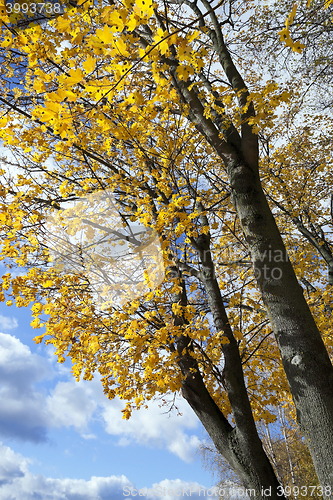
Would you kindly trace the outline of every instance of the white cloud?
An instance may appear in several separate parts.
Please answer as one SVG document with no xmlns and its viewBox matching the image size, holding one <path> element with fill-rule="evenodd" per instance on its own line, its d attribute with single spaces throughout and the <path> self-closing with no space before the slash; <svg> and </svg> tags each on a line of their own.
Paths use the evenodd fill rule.
<svg viewBox="0 0 333 500">
<path fill-rule="evenodd" d="M 47 415 L 45 410 L 44 397 L 43 393 L 36 390 L 34 386 L 36 382 L 43 380 L 50 373 L 47 364 L 43 358 L 36 354 L 32 354 L 28 346 L 23 344 L 15 337 L 8 334 L 0 333 L 0 434 L 7 437 L 11 437 L 38 442 L 46 440 L 46 427 L 48 423 Z"/>
<path fill-rule="evenodd" d="M 191 483 L 177 479 L 171 480 L 165 479 L 148 487 L 139 489 L 123 475 L 119 476 L 98 477 L 94 476 L 89 480 L 68 478 L 60 479 L 49 478 L 42 475 L 34 475 L 29 470 L 29 460 L 0 443 L 0 500 L 15 500 L 19 499 L 30 500 L 129 500 L 140 498 L 167 500 L 177 500 L 190 496 L 192 500 L 198 500 L 204 498 L 211 498 L 216 499 L 212 492 L 195 482 Z"/>
<path fill-rule="evenodd" d="M 118 444 L 125 446 L 129 444 L 133 441 L 147 446 L 165 447 L 170 451 L 186 462 L 191 462 L 193 458 L 200 441 L 196 435 L 187 436 L 185 429 L 193 429 L 197 427 L 199 422 L 193 411 L 183 399 L 178 399 L 177 404 L 178 409 L 181 413 L 181 416 L 177 416 L 174 411 L 165 415 L 165 410 L 160 407 L 157 401 L 149 403 L 148 410 L 143 409 L 133 412 L 130 420 L 123 420 L 121 410 L 124 406 L 120 400 L 115 400 L 108 404 L 104 404 L 104 410 L 102 415 L 106 423 L 106 431 L 110 434 L 120 436 Z"/>
<path fill-rule="evenodd" d="M 29 472 L 27 459 L 0 443 L 0 500 L 17 500 L 17 499 L 32 500 L 124 500 L 123 489 L 126 485 L 133 486 L 124 475 L 119 476 L 99 477 L 94 476 L 88 481 L 81 479 L 58 479 L 48 478 L 42 475 L 34 475 Z"/>
<path fill-rule="evenodd" d="M 16 453 L 8 447 L 4 446 L 0 443 L 0 451 L 1 449 L 0 458 L 0 489 L 5 484 L 12 483 L 14 479 L 23 477 L 27 473 L 28 469 L 28 462 L 21 455 Z"/>
<path fill-rule="evenodd" d="M 9 317 L 1 315 L 0 316 L 0 329 L 7 330 L 9 330 L 17 328 L 18 324 L 17 319 L 13 317 Z"/>
<path fill-rule="evenodd" d="M 87 428 L 88 424 L 97 408 L 97 405 L 95 392 L 96 384 L 70 381 L 71 382 L 58 382 L 55 388 L 47 398 L 46 402 L 47 408 L 51 418 L 52 425 L 58 427 L 66 427 L 73 426 L 79 431 Z"/>
<path fill-rule="evenodd" d="M 186 462 L 191 462 L 200 442 L 198 436 L 187 431 L 198 428 L 199 421 L 184 399 L 177 400 L 177 407 L 182 416 L 177 416 L 175 412 L 165 414 L 165 408 L 160 406 L 158 402 L 150 402 L 148 410 L 143 409 L 134 412 L 129 420 L 123 420 L 121 411 L 125 406 L 118 398 L 112 401 L 106 400 L 98 375 L 91 381 L 75 381 L 68 369 L 60 371 L 56 370 L 48 359 L 32 353 L 29 348 L 14 336 L 0 333 L 0 436 L 39 442 L 47 440 L 48 429 L 55 427 L 72 427 L 86 439 L 94 439 L 88 424 L 97 419 L 104 422 L 107 433 L 118 436 L 118 445 L 124 446 L 134 443 L 150 447 L 165 448 Z M 36 383 L 56 375 L 66 376 L 67 380 L 58 382 L 54 388 L 48 391 L 44 388 L 37 390 Z"/>
<path fill-rule="evenodd" d="M 81 435 L 84 439 L 89 440 L 93 439 L 97 439 L 97 436 L 95 434 L 91 433 L 89 434 L 83 434 Z"/>
<path fill-rule="evenodd" d="M 168 448 L 171 452 L 175 454 L 184 461 L 189 462 L 193 460 L 193 456 L 200 444 L 200 440 L 196 435 L 192 435 L 189 437 L 184 433 L 178 431 L 174 437 L 174 439 L 169 443 Z"/>
<path fill-rule="evenodd" d="M 59 381 L 48 396 L 46 390 L 37 390 L 35 385 L 56 374 L 49 361 L 38 354 L 33 354 L 27 346 L 14 336 L 0 332 L 0 435 L 7 437 L 39 442 L 47 440 L 47 430 L 51 427 L 75 427 L 79 432 L 86 429 L 96 410 L 98 396 L 102 400 L 103 394 L 100 382 L 96 379 L 91 383 L 82 382 L 76 383 L 68 370 L 62 373 L 72 378 L 70 382 Z"/>
<path fill-rule="evenodd" d="M 66 382 L 59 382 L 46 400 L 50 426 L 67 427 L 73 426 L 86 439 L 94 438 L 87 430 L 90 421 L 99 415 L 104 419 L 106 432 L 119 437 L 118 445 L 125 446 L 135 443 L 151 447 L 165 448 L 186 462 L 191 462 L 200 443 L 199 438 L 195 435 L 188 435 L 185 430 L 198 428 L 199 421 L 184 399 L 177 400 L 177 407 L 182 416 L 177 416 L 175 412 L 165 414 L 165 409 L 156 401 L 149 403 L 148 410 L 143 409 L 133 412 L 130 420 L 124 420 L 121 411 L 124 407 L 124 403 L 118 399 L 108 401 L 103 393 L 101 383 L 97 375 L 93 380 L 88 382 L 82 381 L 78 383 L 73 380 Z"/>
</svg>

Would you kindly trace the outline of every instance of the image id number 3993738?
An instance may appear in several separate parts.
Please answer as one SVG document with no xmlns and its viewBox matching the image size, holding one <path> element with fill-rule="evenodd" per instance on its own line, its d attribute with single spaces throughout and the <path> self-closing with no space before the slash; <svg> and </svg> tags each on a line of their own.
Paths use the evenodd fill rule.
<svg viewBox="0 0 333 500">
<path fill-rule="evenodd" d="M 296 497 L 301 496 L 311 496 L 318 497 L 327 496 L 331 496 L 332 490 L 331 492 L 331 488 L 328 484 L 327 486 L 292 486 L 294 487 L 286 486 L 287 487 L 280 486 L 278 487 L 277 496 L 284 496 L 288 497 L 292 495 Z"/>
<path fill-rule="evenodd" d="M 12 3 L 8 2 L 6 5 L 6 11 L 8 14 L 13 13 L 20 13 L 20 12 L 25 14 L 29 13 L 33 14 L 37 13 L 50 14 L 57 14 L 61 12 L 61 3 L 45 2 L 41 2 L 17 3 L 19 2 Z"/>
</svg>

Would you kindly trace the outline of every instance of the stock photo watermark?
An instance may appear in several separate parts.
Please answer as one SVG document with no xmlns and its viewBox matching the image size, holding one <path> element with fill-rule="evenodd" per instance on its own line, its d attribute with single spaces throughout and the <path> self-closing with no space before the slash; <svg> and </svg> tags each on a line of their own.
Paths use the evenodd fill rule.
<svg viewBox="0 0 333 500">
<path fill-rule="evenodd" d="M 184 498 L 193 496 L 198 497 L 222 498 L 224 497 L 237 499 L 238 498 L 248 498 L 255 497 L 256 493 L 255 489 L 249 489 L 241 487 L 235 485 L 230 487 L 228 486 L 207 488 L 196 485 L 186 487 L 170 488 L 159 486 L 152 488 L 148 488 L 136 489 L 129 486 L 123 487 L 123 496 L 132 498 L 137 497 L 155 498 L 156 497 L 180 497 Z M 279 485 L 275 492 L 272 486 L 267 488 L 261 487 L 260 495 L 267 499 L 272 496 L 285 497 L 292 495 L 295 497 L 303 497 L 308 496 L 316 498 L 319 497 L 331 496 L 332 491 L 330 486 L 311 485 L 297 486 L 285 486 Z"/>
<path fill-rule="evenodd" d="M 139 223 L 133 223 L 122 212 L 111 191 L 99 191 L 70 203 L 64 204 L 64 208 L 48 218 L 46 226 L 45 243 L 48 247 L 53 268 L 62 273 L 78 274 L 85 277 L 94 296 L 95 302 L 103 309 L 110 307 L 119 307 L 153 290 L 162 283 L 165 275 L 164 264 L 159 237 L 157 232 Z"/>
<path fill-rule="evenodd" d="M 198 485 L 191 485 L 193 486 L 174 488 L 169 488 L 160 486 L 156 486 L 153 488 L 147 488 L 137 489 L 126 486 L 123 489 L 123 497 L 144 497 L 148 498 L 161 497 L 191 497 L 193 496 L 217 498 L 225 496 L 229 496 L 248 497 L 255 496 L 255 489 L 247 489 L 239 487 L 225 487 L 227 488 L 219 487 L 206 488 Z"/>
</svg>

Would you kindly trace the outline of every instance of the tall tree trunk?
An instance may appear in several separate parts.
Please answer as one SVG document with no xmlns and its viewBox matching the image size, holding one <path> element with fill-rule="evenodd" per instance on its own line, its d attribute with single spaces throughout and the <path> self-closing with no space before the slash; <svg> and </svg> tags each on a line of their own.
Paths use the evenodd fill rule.
<svg viewBox="0 0 333 500">
<path fill-rule="evenodd" d="M 216 329 L 223 332 L 228 341 L 223 347 L 224 364 L 223 373 L 223 382 L 232 410 L 234 422 L 234 427 L 229 422 L 210 395 L 204 382 L 196 359 L 192 357 L 191 340 L 188 336 L 182 336 L 177 340 L 178 363 L 184 376 L 182 391 L 184 397 L 190 405 L 204 426 L 211 438 L 216 448 L 227 461 L 236 473 L 245 488 L 251 490 L 247 495 L 262 498 L 276 499 L 281 498 L 280 485 L 273 468 L 263 448 L 254 420 L 245 384 L 239 349 L 228 320 L 220 290 L 215 275 L 210 249 L 210 235 L 201 235 L 199 244 L 197 239 L 195 243 L 201 260 L 202 270 L 199 274 L 207 295 L 209 305 Z M 183 293 L 175 299 L 185 306 L 187 302 L 186 291 L 183 283 Z M 187 323 L 185 319 L 178 316 L 174 320 L 176 326 Z"/>
<path fill-rule="evenodd" d="M 179 81 L 175 71 L 171 70 L 174 85 L 183 101 L 189 106 L 189 118 L 222 160 L 227 170 L 231 188 L 233 203 L 246 239 L 257 281 L 275 336 L 280 352 L 283 365 L 296 408 L 299 427 L 306 439 L 321 485 L 333 487 L 333 367 L 319 331 L 306 301 L 287 254 L 286 249 L 262 188 L 259 175 L 258 137 L 253 132 L 248 120 L 255 116 L 254 106 L 249 101 L 249 95 L 246 85 L 234 64 L 225 44 L 220 25 L 213 11 L 210 15 L 214 28 L 209 33 L 222 67 L 233 89 L 238 96 L 241 121 L 241 136 L 231 123 L 229 118 L 221 113 L 219 117 L 207 118 L 205 111 L 205 102 L 195 90 L 187 82 Z"/>
<path fill-rule="evenodd" d="M 183 373 L 187 373 L 183 383 L 182 394 L 194 411 L 210 436 L 216 448 L 228 462 L 236 473 L 245 488 L 253 491 L 248 493 L 250 498 L 254 497 L 254 489 L 256 498 L 284 499 L 284 496 L 278 495 L 280 486 L 273 469 L 264 451 L 256 430 L 251 421 L 245 419 L 242 431 L 237 426 L 232 427 L 209 394 L 199 372 L 194 373 L 188 369 L 193 367 L 193 358 L 186 358 L 185 355 L 180 363 Z"/>
<path fill-rule="evenodd" d="M 333 368 L 319 331 L 304 297 L 302 289 L 297 280 L 278 229 L 261 187 L 258 173 L 253 171 L 250 165 L 243 162 L 228 167 L 233 195 L 233 202 L 240 220 L 249 249 L 258 284 L 277 340 L 284 368 L 296 407 L 298 423 L 303 434 L 306 438 L 321 485 L 330 485 L 333 490 L 332 474 L 333 468 Z"/>
</svg>

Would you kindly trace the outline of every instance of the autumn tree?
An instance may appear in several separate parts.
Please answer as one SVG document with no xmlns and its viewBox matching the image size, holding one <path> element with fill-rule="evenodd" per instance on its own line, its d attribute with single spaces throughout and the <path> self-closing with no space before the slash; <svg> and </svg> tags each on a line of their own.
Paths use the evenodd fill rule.
<svg viewBox="0 0 333 500">
<path fill-rule="evenodd" d="M 51 9 L 49 23 L 24 25 L 35 13 L 13 13 L 2 3 L 1 80 L 2 84 L 0 136 L 9 153 L 2 163 L 2 257 L 9 266 L 22 266 L 26 273 L 3 275 L 1 299 L 19 306 L 32 306 L 34 328 L 45 327 L 46 331 L 35 340 L 54 344 L 60 362 L 68 355 L 72 361 L 74 377 L 90 380 L 98 370 L 107 396 L 126 400 L 125 417 L 154 397 L 180 391 L 200 419 L 219 452 L 226 459 L 246 488 L 253 488 L 259 498 L 271 487 L 270 499 L 284 496 L 256 429 L 256 420 L 275 420 L 269 408 L 291 394 L 296 407 L 298 423 L 308 445 L 326 497 L 331 497 L 333 453 L 333 371 L 329 356 L 332 349 L 330 304 L 331 228 L 329 200 L 332 191 L 330 142 L 333 126 L 328 116 L 318 116 L 301 106 L 300 82 L 267 80 L 264 47 L 260 57 L 261 69 L 243 41 L 244 33 L 250 36 L 256 1 L 211 2 L 130 0 L 110 4 L 90 0 Z M 299 117 L 306 117 L 306 126 L 299 123 Z"/>
</svg>

